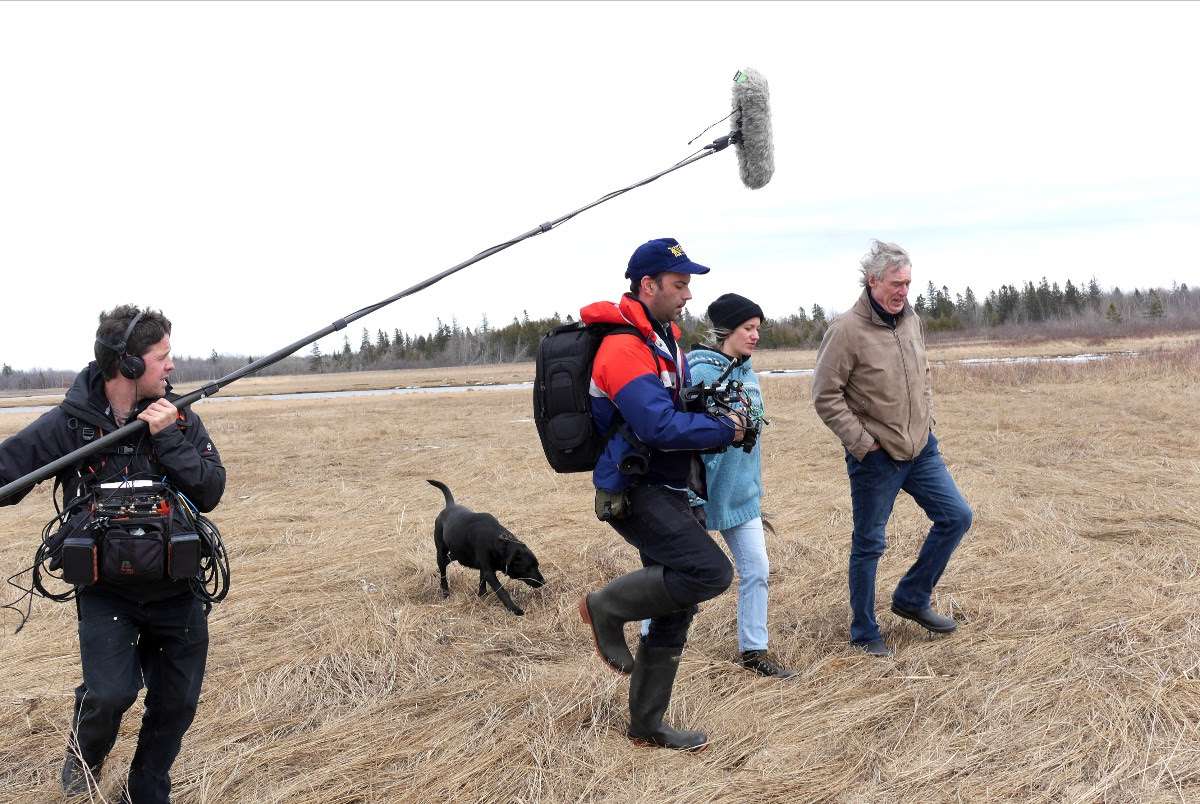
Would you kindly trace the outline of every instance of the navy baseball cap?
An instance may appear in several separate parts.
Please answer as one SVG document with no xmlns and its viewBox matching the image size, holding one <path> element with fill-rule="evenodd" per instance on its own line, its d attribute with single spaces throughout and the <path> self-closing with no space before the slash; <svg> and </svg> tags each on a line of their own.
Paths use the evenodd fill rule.
<svg viewBox="0 0 1200 804">
<path fill-rule="evenodd" d="M 629 261 L 625 277 L 636 281 L 646 276 L 654 276 L 663 272 L 671 272 L 693 274 L 706 274 L 710 268 L 691 262 L 675 238 L 661 238 L 646 242 L 635 250 Z"/>
</svg>

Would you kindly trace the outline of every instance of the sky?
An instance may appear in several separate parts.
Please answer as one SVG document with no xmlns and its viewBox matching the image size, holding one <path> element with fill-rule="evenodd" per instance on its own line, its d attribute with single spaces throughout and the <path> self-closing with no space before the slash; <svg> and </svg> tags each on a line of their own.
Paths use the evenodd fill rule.
<svg viewBox="0 0 1200 804">
<path fill-rule="evenodd" d="M 86 3 L 0 3 L 0 361 L 16 368 L 79 369 L 90 359 L 98 312 L 124 302 L 150 305 L 171 318 L 176 355 L 266 354 L 510 238 L 673 164 L 696 149 L 687 142 L 729 111 L 733 74 L 749 65 L 769 80 L 776 172 L 769 186 L 752 192 L 741 185 L 732 148 L 626 194 L 350 325 L 355 347 L 362 327 L 423 333 L 452 318 L 467 327 L 566 312 L 621 294 L 629 254 L 648 238 L 677 237 L 692 259 L 714 269 L 693 281 L 693 314 L 730 290 L 759 301 L 769 318 L 820 304 L 828 311 L 846 310 L 857 296 L 858 262 L 874 238 L 897 242 L 913 256 L 913 281 L 983 291 L 1042 277 L 1128 288 L 1200 283 L 1200 106 L 1196 102 L 1200 5 L 1193 3 L 461 3 Z M 340 333 L 319 342 L 325 353 L 341 347 Z"/>
</svg>

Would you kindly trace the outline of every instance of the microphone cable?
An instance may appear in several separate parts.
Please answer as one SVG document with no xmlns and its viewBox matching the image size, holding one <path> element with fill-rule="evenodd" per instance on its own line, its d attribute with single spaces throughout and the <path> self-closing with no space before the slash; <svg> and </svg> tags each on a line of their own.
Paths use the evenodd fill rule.
<svg viewBox="0 0 1200 804">
<path fill-rule="evenodd" d="M 180 504 L 184 515 L 195 529 L 202 543 L 202 547 L 199 576 L 190 579 L 189 583 L 193 596 L 205 604 L 207 609 L 225 599 L 230 589 L 231 577 L 229 558 L 217 526 L 200 512 L 196 506 L 182 492 L 172 491 L 173 495 Z"/>
<path fill-rule="evenodd" d="M 724 117 L 717 121 L 707 127 L 694 137 L 687 142 L 687 145 L 690 145 L 710 130 L 721 123 L 731 118 L 739 109 L 732 111 Z"/>
</svg>

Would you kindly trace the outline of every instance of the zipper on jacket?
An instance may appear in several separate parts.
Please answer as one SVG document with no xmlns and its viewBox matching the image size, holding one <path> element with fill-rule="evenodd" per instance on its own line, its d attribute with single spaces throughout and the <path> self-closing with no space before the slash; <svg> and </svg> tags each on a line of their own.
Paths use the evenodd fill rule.
<svg viewBox="0 0 1200 804">
<path fill-rule="evenodd" d="M 906 381 L 905 385 L 908 402 L 908 415 L 906 425 L 906 429 L 910 431 L 910 451 L 911 459 L 915 459 L 915 443 L 912 439 L 911 434 L 912 427 L 911 418 L 912 407 L 911 382 L 904 354 L 903 347 L 898 335 L 898 328 L 892 330 L 901 358 L 902 365 L 904 369 Z"/>
</svg>

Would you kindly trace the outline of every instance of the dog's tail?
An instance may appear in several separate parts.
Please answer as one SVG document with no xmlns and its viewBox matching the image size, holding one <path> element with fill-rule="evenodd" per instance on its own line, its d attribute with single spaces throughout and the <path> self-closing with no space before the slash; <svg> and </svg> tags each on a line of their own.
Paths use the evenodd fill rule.
<svg viewBox="0 0 1200 804">
<path fill-rule="evenodd" d="M 449 488 L 444 484 L 438 481 L 430 479 L 426 479 L 428 483 L 438 488 L 443 492 L 445 499 L 445 503 L 447 507 L 454 504 L 454 499 Z"/>
</svg>

